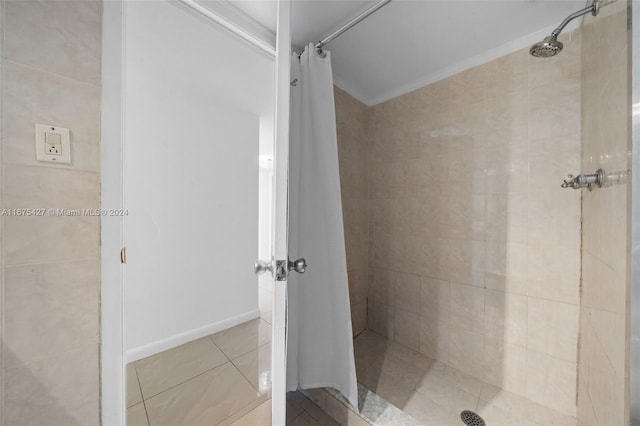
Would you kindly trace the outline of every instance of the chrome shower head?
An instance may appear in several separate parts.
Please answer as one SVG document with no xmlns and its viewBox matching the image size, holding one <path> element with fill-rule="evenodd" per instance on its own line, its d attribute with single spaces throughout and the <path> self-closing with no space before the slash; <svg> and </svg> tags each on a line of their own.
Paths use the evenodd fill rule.
<svg viewBox="0 0 640 426">
<path fill-rule="evenodd" d="M 569 22 L 590 12 L 595 17 L 598 13 L 601 5 L 600 0 L 592 0 L 591 5 L 588 6 L 570 15 L 562 21 L 562 23 L 547 37 L 541 42 L 534 44 L 529 51 L 531 55 L 535 57 L 546 58 L 554 56 L 562 50 L 563 44 L 557 40 L 558 35 L 559 35 Z"/>
<path fill-rule="evenodd" d="M 532 56 L 536 57 L 545 58 L 554 56 L 560 52 L 563 48 L 563 44 L 557 40 L 557 36 L 553 35 L 550 35 L 541 42 L 536 43 L 530 48 L 529 52 Z"/>
</svg>

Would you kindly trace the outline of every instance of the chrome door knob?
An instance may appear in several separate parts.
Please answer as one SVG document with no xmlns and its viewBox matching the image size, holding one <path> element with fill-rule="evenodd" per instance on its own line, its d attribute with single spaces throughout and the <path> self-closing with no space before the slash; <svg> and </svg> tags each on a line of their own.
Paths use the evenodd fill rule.
<svg viewBox="0 0 640 426">
<path fill-rule="evenodd" d="M 295 271 L 299 273 L 304 273 L 306 269 L 307 266 L 306 261 L 303 257 L 294 261 L 289 261 L 288 263 L 288 267 L 289 271 Z"/>
<path fill-rule="evenodd" d="M 257 260 L 254 265 L 254 271 L 255 275 L 260 275 L 268 271 L 272 271 L 272 263 L 261 260 Z"/>
</svg>

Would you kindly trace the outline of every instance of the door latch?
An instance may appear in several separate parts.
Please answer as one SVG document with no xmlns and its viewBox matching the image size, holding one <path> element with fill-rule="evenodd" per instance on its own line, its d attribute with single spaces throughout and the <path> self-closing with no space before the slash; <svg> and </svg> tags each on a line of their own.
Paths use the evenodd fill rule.
<svg viewBox="0 0 640 426">
<path fill-rule="evenodd" d="M 275 266 L 274 277 L 276 281 L 286 281 L 288 276 L 288 274 L 287 261 L 283 260 L 276 260 L 275 262 Z"/>
<path fill-rule="evenodd" d="M 287 277 L 288 273 L 287 265 L 287 261 L 281 260 L 273 260 L 269 262 L 262 260 L 257 260 L 254 265 L 254 272 L 256 275 L 260 275 L 268 271 L 269 271 L 276 281 L 285 281 Z"/>
<path fill-rule="evenodd" d="M 270 262 L 262 260 L 257 260 L 254 265 L 254 272 L 256 275 L 260 275 L 268 271 L 273 275 L 276 281 L 284 281 L 288 278 L 289 271 L 295 271 L 299 273 L 304 273 L 307 266 L 306 261 L 303 257 L 294 261 L 286 260 L 274 260 Z"/>
</svg>

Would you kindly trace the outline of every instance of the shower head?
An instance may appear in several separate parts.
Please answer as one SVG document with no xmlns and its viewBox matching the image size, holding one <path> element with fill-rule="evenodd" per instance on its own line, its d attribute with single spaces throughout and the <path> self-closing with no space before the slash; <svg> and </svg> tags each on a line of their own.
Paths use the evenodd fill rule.
<svg viewBox="0 0 640 426">
<path fill-rule="evenodd" d="M 545 58 L 554 56 L 560 52 L 563 48 L 563 44 L 557 40 L 557 36 L 553 35 L 545 37 L 543 41 L 535 44 L 530 48 L 529 52 L 532 56 L 536 57 Z"/>
<path fill-rule="evenodd" d="M 558 36 L 570 21 L 591 12 L 594 17 L 598 14 L 601 4 L 599 0 L 592 0 L 592 4 L 570 15 L 562 21 L 562 23 L 548 36 L 541 42 L 534 44 L 529 51 L 531 55 L 535 57 L 546 58 L 554 56 L 562 50 L 563 44 L 557 40 Z"/>
</svg>

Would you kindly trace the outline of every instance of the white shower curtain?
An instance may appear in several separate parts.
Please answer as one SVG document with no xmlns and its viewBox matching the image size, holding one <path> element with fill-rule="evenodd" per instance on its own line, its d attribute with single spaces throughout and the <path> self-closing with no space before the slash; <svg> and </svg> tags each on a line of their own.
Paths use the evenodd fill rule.
<svg viewBox="0 0 640 426">
<path fill-rule="evenodd" d="M 292 88 L 289 189 L 289 252 L 292 258 L 305 257 L 309 266 L 304 274 L 291 273 L 288 284 L 287 352 L 287 390 L 330 387 L 340 391 L 357 410 L 357 388 L 352 335 L 338 158 L 331 61 L 329 51 L 323 59 L 311 43 L 299 58 L 295 54 L 292 60 Z"/>
</svg>

